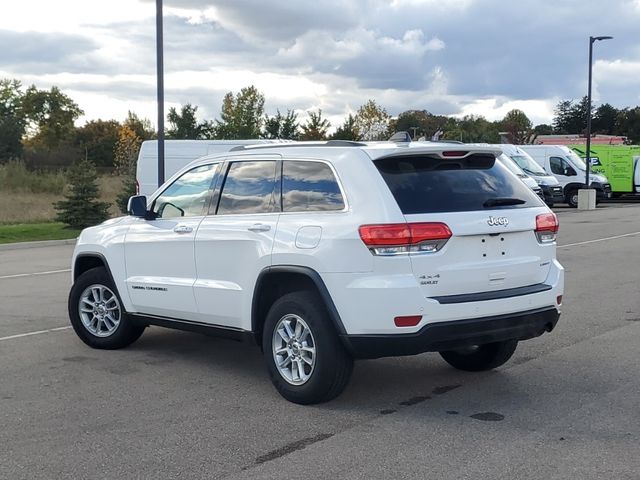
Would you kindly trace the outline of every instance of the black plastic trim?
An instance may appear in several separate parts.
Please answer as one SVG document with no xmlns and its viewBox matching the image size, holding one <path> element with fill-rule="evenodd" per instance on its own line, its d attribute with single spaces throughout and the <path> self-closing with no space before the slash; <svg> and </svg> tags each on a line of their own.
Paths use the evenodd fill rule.
<svg viewBox="0 0 640 480">
<path fill-rule="evenodd" d="M 361 142 L 346 140 L 328 140 L 320 143 L 312 142 L 314 141 L 308 142 L 287 143 L 279 144 L 281 143 L 267 144 L 242 145 L 231 148 L 230 152 L 247 151 L 252 151 L 262 149 L 269 149 L 278 148 L 276 149 L 287 148 L 324 147 L 363 147 L 368 145 Z"/>
<path fill-rule="evenodd" d="M 277 265 L 264 268 L 260 273 L 257 279 L 254 291 L 252 303 L 252 329 L 255 333 L 258 329 L 258 314 L 257 316 L 259 294 L 263 282 L 266 276 L 271 273 L 293 273 L 305 275 L 313 282 L 317 289 L 319 294 L 325 305 L 330 318 L 337 332 L 341 337 L 346 334 L 346 330 L 341 319 L 337 309 L 325 284 L 318 272 L 308 267 L 289 265 Z"/>
<path fill-rule="evenodd" d="M 443 296 L 429 297 L 432 299 L 437 301 L 441 304 L 453 304 L 492 300 L 509 298 L 513 297 L 533 294 L 551 290 L 552 286 L 542 283 L 533 285 L 493 291 L 465 294 Z"/>
<path fill-rule="evenodd" d="M 432 323 L 425 326 L 416 333 L 406 334 L 374 335 L 351 335 L 343 337 L 353 358 L 377 358 L 391 356 L 402 356 L 419 354 L 424 352 L 453 350 L 465 347 L 509 340 L 523 340 L 534 338 L 552 330 L 558 322 L 560 312 L 553 306 L 522 312 L 474 319 Z"/>
<path fill-rule="evenodd" d="M 235 328 L 216 325 L 193 321 L 183 320 L 174 318 L 142 314 L 128 314 L 133 322 L 139 325 L 144 326 L 152 325 L 174 329 L 199 333 L 211 336 L 226 338 L 238 341 L 251 343 L 255 340 L 252 332 Z"/>
<path fill-rule="evenodd" d="M 100 259 L 108 273 L 110 279 L 114 286 L 116 285 L 115 281 L 106 258 L 103 254 L 96 252 L 85 252 L 77 255 L 74 261 L 73 276 L 73 283 L 79 277 L 77 267 L 79 258 L 96 258 Z"/>
</svg>

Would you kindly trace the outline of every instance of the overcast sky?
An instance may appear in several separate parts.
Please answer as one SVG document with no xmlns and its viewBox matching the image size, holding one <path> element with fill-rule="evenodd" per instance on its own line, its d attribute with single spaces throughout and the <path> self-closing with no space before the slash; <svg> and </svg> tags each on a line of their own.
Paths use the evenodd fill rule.
<svg viewBox="0 0 640 480">
<path fill-rule="evenodd" d="M 252 84 L 265 94 L 267 113 L 290 108 L 300 112 L 321 108 L 335 126 L 371 97 L 394 115 L 408 109 L 425 109 L 433 113 L 450 115 L 479 114 L 495 121 L 512 108 L 522 108 L 535 123 L 550 123 L 558 99 L 577 99 L 587 93 L 588 35 L 613 35 L 615 39 L 595 44 L 594 100 L 619 107 L 640 105 L 640 0 L 267 0 L 165 0 L 165 86 L 167 107 L 189 102 L 198 105 L 201 117 L 211 119 L 219 114 L 223 94 Z M 22 0 L 3 2 L 0 19 L 0 77 L 12 77 L 44 89 L 56 84 L 72 97 L 87 114 L 82 120 L 98 118 L 123 120 L 128 109 L 155 121 L 155 1 L 149 0 Z"/>
</svg>

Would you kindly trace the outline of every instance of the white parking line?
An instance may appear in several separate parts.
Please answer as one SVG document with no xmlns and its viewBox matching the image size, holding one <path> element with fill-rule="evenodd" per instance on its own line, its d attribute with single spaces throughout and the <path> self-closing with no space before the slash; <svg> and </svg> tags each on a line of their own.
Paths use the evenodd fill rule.
<svg viewBox="0 0 640 480">
<path fill-rule="evenodd" d="M 558 248 L 563 248 L 588 244 L 601 242 L 616 239 L 633 236 L 640 235 L 640 231 L 636 232 L 614 236 L 597 239 L 580 242 L 573 243 L 564 245 L 559 245 Z"/>
<path fill-rule="evenodd" d="M 70 269 L 63 269 L 61 270 L 56 270 L 40 272 L 28 273 L 15 274 L 11 275 L 0 276 L 0 279 L 16 278 L 32 276 L 46 275 L 60 273 L 70 272 L 72 270 Z"/>
<path fill-rule="evenodd" d="M 64 326 L 62 327 L 58 327 L 50 329 L 30 332 L 19 334 L 4 337 L 0 337 L 0 341 L 13 339 L 31 336 L 47 333 L 49 333 L 66 330 L 72 328 L 71 326 Z"/>
</svg>

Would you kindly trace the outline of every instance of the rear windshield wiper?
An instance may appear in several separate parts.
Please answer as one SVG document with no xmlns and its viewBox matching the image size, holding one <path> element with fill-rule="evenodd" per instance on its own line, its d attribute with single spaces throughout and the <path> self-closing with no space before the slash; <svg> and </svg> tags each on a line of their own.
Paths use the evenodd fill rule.
<svg viewBox="0 0 640 480">
<path fill-rule="evenodd" d="M 483 207 L 487 208 L 490 207 L 499 206 L 518 205 L 526 203 L 526 201 L 521 199 L 515 198 L 490 198 L 483 203 Z"/>
</svg>

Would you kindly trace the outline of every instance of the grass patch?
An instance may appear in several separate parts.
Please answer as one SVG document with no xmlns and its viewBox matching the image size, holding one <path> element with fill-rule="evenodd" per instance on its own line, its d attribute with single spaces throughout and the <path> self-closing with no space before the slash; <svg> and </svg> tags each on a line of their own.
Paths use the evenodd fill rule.
<svg viewBox="0 0 640 480">
<path fill-rule="evenodd" d="M 59 223 L 33 223 L 30 224 L 0 225 L 0 244 L 7 243 L 30 241 L 70 239 L 78 236 L 81 231 L 65 228 L 65 224 Z"/>
<path fill-rule="evenodd" d="M 23 162 L 19 161 L 11 161 L 3 165 L 0 165 L 0 191 L 16 192 L 41 193 L 57 195 L 61 195 L 64 190 L 66 182 L 63 171 L 54 172 L 34 171 L 28 170 Z"/>
<path fill-rule="evenodd" d="M 0 224 L 16 224 L 53 222 L 56 214 L 53 204 L 63 199 L 63 193 L 50 193 L 45 191 L 33 192 L 6 188 L 0 181 Z M 116 197 L 120 190 L 122 182 L 122 177 L 110 175 L 99 176 L 100 196 L 100 201 L 108 202 L 112 205 L 109 211 L 111 217 L 122 216 L 115 204 Z"/>
</svg>

